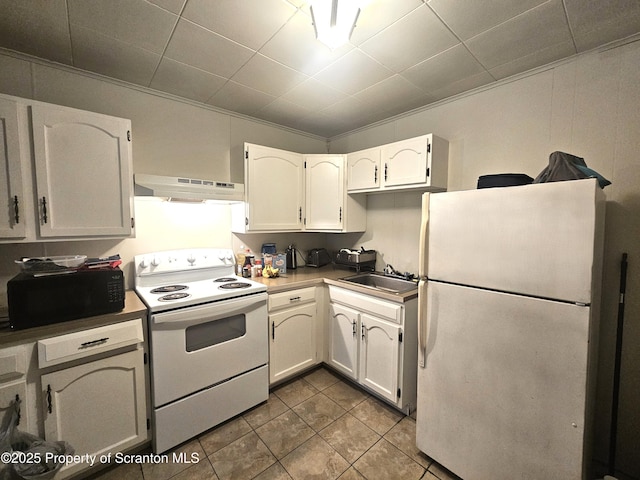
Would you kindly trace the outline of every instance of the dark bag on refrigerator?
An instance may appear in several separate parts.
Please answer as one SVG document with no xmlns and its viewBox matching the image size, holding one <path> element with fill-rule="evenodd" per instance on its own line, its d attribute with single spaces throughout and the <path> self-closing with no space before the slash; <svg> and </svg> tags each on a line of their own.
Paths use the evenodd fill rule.
<svg viewBox="0 0 640 480">
<path fill-rule="evenodd" d="M 564 152 L 556 151 L 551 154 L 549 158 L 549 165 L 534 179 L 533 183 L 541 183 L 589 178 L 597 178 L 600 187 L 603 188 L 612 183 L 587 166 L 583 158 L 572 155 Z"/>
</svg>

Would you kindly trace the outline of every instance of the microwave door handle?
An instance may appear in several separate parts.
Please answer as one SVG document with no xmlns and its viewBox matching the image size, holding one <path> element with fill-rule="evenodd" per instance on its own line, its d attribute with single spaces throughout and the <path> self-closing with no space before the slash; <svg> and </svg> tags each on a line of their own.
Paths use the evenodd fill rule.
<svg viewBox="0 0 640 480">
<path fill-rule="evenodd" d="M 196 307 L 163 313 L 163 312 L 151 315 L 151 320 L 154 325 L 163 325 L 170 328 L 179 326 L 181 328 L 223 319 L 234 315 L 246 313 L 262 305 L 266 305 L 265 295 L 254 295 L 255 298 L 245 297 L 217 302 Z"/>
</svg>

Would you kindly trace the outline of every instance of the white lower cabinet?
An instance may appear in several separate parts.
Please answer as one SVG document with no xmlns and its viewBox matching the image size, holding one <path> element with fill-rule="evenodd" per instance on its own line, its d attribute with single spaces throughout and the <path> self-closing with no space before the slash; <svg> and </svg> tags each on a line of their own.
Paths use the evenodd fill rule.
<svg viewBox="0 0 640 480">
<path fill-rule="evenodd" d="M 0 424 L 7 425 L 11 415 L 16 411 L 15 406 L 17 401 L 19 404 L 19 409 L 18 428 L 23 431 L 30 431 L 31 415 L 32 405 L 34 401 L 27 388 L 28 350 L 27 346 L 19 346 L 0 349 Z"/>
<path fill-rule="evenodd" d="M 329 333 L 328 364 L 340 372 L 351 378 L 376 395 L 390 402 L 403 411 L 409 413 L 415 409 L 417 381 L 417 299 L 402 303 L 391 302 L 338 287 L 329 286 Z"/>
<path fill-rule="evenodd" d="M 290 377 L 314 365 L 319 363 L 317 307 L 315 286 L 276 294 L 269 295 L 269 331 L 270 339 L 269 362 L 269 383 L 273 384 Z"/>
<path fill-rule="evenodd" d="M 65 369 L 65 364 L 57 365 L 59 369 L 41 375 L 42 408 L 44 413 L 44 437 L 50 441 L 65 441 L 73 447 L 77 455 L 105 455 L 123 452 L 148 440 L 144 350 L 141 342 L 124 348 L 114 345 L 114 351 L 98 353 L 81 359 L 86 362 L 78 364 L 77 360 Z M 96 333 L 96 341 L 87 344 L 85 340 L 92 330 L 55 337 L 56 343 L 39 345 L 39 357 L 44 357 L 47 351 L 64 345 L 63 340 L 67 339 L 70 345 L 81 342 L 85 350 L 98 349 L 110 340 L 110 327 L 116 332 L 129 323 L 133 341 L 142 331 L 141 320 L 134 320 L 123 324 L 93 329 Z M 64 478 L 87 468 L 87 463 L 66 465 L 55 478 Z M 41 365 L 45 358 L 40 358 Z"/>
</svg>

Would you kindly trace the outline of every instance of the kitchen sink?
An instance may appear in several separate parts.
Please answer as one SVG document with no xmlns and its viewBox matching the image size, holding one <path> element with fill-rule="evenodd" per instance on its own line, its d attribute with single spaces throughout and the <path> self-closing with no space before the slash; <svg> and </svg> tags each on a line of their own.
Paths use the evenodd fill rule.
<svg viewBox="0 0 640 480">
<path fill-rule="evenodd" d="M 369 272 L 339 279 L 339 281 L 355 284 L 366 287 L 383 291 L 394 293 L 405 293 L 417 289 L 417 284 L 414 282 L 371 272 Z"/>
</svg>

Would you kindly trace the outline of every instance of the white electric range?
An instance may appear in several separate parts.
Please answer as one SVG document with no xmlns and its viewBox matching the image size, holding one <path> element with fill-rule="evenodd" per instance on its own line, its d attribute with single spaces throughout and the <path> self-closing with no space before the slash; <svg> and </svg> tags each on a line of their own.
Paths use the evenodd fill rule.
<svg viewBox="0 0 640 480">
<path fill-rule="evenodd" d="M 268 399 L 268 330 L 266 285 L 234 275 L 235 259 L 231 249 L 187 249 L 148 253 L 135 256 L 135 290 L 149 309 L 148 325 L 150 342 L 153 412 L 153 448 L 155 453 L 161 453 Z"/>
</svg>

